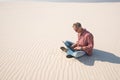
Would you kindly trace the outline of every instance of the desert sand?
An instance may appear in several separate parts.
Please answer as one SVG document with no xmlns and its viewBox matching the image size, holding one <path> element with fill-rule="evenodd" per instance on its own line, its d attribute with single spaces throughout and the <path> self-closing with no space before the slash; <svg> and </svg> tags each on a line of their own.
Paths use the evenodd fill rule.
<svg viewBox="0 0 120 80">
<path fill-rule="evenodd" d="M 120 78 L 120 22 L 120 3 L 83 3 L 70 3 L 40 2 L 0 2 L 0 80 L 119 80 Z M 63 41 L 69 40 L 75 42 L 77 39 L 77 34 L 72 28 L 72 24 L 75 22 L 81 22 L 82 26 L 92 33 L 93 33 L 95 46 L 94 47 L 93 55 L 89 57 L 85 56 L 77 59 L 73 58 L 70 59 L 66 58 L 66 53 L 62 52 L 59 48 L 60 46 L 64 46 Z"/>
</svg>

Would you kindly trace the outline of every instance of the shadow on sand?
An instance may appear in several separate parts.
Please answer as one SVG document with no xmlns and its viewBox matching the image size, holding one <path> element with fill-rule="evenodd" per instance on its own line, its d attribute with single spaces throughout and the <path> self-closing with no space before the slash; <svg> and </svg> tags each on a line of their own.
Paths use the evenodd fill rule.
<svg viewBox="0 0 120 80">
<path fill-rule="evenodd" d="M 120 64 L 120 57 L 115 55 L 112 53 L 107 52 L 96 49 L 93 50 L 93 55 L 92 56 L 88 56 L 86 55 L 79 58 L 77 58 L 77 60 L 84 64 L 89 66 L 93 66 L 95 62 L 96 61 L 107 62 L 111 63 Z"/>
</svg>

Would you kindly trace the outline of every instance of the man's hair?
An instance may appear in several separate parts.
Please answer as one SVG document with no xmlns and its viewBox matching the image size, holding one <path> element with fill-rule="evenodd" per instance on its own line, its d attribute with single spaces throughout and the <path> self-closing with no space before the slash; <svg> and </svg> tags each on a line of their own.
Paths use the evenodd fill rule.
<svg viewBox="0 0 120 80">
<path fill-rule="evenodd" d="M 73 24 L 73 26 L 80 27 L 81 27 L 81 23 L 77 22 Z"/>
</svg>

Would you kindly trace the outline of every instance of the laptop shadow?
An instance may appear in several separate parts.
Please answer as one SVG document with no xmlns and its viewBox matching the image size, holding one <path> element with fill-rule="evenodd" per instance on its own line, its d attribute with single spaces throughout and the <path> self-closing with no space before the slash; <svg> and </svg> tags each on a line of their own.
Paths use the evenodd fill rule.
<svg viewBox="0 0 120 80">
<path fill-rule="evenodd" d="M 94 55 L 90 56 L 85 55 L 79 58 L 76 58 L 78 61 L 84 64 L 89 66 L 93 66 L 95 62 L 96 61 L 107 62 L 116 64 L 120 64 L 120 57 L 115 55 L 112 53 L 106 52 L 101 50 L 95 49 L 93 50 L 93 54 Z"/>
</svg>

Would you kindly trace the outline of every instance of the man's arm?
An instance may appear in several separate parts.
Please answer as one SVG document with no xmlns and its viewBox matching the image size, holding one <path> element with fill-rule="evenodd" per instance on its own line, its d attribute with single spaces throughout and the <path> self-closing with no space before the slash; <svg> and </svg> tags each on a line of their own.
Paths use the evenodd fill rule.
<svg viewBox="0 0 120 80">
<path fill-rule="evenodd" d="M 77 43 L 75 43 L 70 47 L 75 48 L 77 45 Z"/>
<path fill-rule="evenodd" d="M 74 47 L 72 48 L 75 50 L 82 50 L 82 47 L 78 46 L 77 47 L 78 41 L 73 45 Z M 74 45 L 75 45 L 76 46 L 74 46 Z"/>
<path fill-rule="evenodd" d="M 94 44 L 93 35 L 91 34 L 86 37 L 87 39 L 87 41 L 88 45 L 86 46 L 84 46 L 83 45 L 82 50 L 86 51 L 88 55 L 91 55 L 90 51 L 91 52 L 92 51 Z"/>
<path fill-rule="evenodd" d="M 71 46 L 74 50 L 75 47 L 77 47 L 78 41 L 75 42 L 77 43 L 75 43 Z"/>
<path fill-rule="evenodd" d="M 73 50 L 82 50 L 82 47 L 78 46 L 73 48 L 75 49 Z"/>
</svg>

